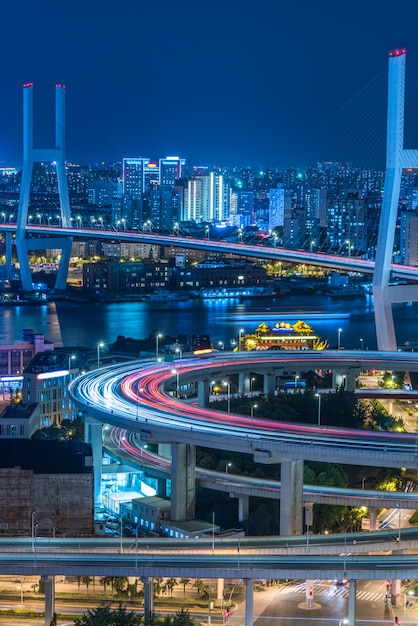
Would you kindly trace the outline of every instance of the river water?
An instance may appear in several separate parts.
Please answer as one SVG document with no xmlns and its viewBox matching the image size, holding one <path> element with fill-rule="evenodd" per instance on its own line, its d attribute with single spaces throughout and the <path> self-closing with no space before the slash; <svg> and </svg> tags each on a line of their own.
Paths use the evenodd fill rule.
<svg viewBox="0 0 418 626">
<path fill-rule="evenodd" d="M 311 325 L 316 334 L 329 341 L 330 348 L 337 346 L 339 328 L 341 345 L 348 349 L 376 349 L 376 341 L 372 297 L 338 300 L 316 295 L 299 296 L 287 295 L 283 299 L 240 302 L 236 300 L 193 300 L 171 304 L 143 302 L 127 303 L 93 303 L 79 304 L 61 301 L 41 306 L 1 307 L 0 312 L 0 344 L 11 343 L 22 339 L 22 331 L 29 328 L 44 335 L 57 346 L 82 346 L 93 348 L 102 341 L 108 344 L 114 341 L 118 335 L 139 339 L 147 337 L 152 331 L 175 337 L 179 334 L 192 333 L 209 334 L 215 347 L 223 341 L 226 351 L 231 347 L 231 340 L 237 339 L 240 328 L 249 333 L 261 322 L 272 324 L 282 321 L 294 322 L 301 318 Z M 418 342 L 418 304 L 394 306 L 395 322 L 398 345 Z"/>
</svg>

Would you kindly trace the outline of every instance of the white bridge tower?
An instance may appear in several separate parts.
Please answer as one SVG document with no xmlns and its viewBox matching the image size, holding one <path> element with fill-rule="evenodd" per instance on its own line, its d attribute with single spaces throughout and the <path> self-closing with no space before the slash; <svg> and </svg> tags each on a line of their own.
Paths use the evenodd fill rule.
<svg viewBox="0 0 418 626">
<path fill-rule="evenodd" d="M 406 49 L 397 49 L 389 53 L 388 109 L 387 123 L 386 171 L 375 264 L 373 280 L 373 289 L 377 345 L 379 350 L 397 351 L 397 347 L 392 308 L 392 303 L 409 301 L 418 302 L 418 285 L 414 284 L 402 285 L 391 285 L 391 269 L 402 172 L 403 168 L 418 168 L 418 150 L 407 150 L 403 148 L 404 132 L 404 105 Z"/>
<path fill-rule="evenodd" d="M 29 237 L 27 230 L 28 211 L 33 164 L 37 162 L 53 162 L 56 168 L 58 184 L 61 223 L 63 227 L 70 227 L 70 207 L 65 164 L 65 85 L 56 84 L 55 140 L 56 148 L 42 149 L 33 147 L 33 83 L 23 84 L 23 165 L 17 221 L 16 236 L 16 245 L 23 289 L 29 291 L 33 289 L 28 256 L 28 250 L 51 249 L 61 249 L 62 253 L 55 285 L 57 289 L 65 290 L 72 243 L 72 237 Z"/>
</svg>

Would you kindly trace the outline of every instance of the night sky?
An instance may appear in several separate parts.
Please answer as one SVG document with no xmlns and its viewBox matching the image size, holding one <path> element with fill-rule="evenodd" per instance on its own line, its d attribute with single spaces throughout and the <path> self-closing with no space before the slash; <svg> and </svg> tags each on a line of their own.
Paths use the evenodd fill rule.
<svg viewBox="0 0 418 626">
<path fill-rule="evenodd" d="M 296 167 L 315 165 L 318 160 L 351 161 L 356 167 L 385 167 L 386 97 L 388 52 L 395 47 L 407 48 L 406 147 L 418 148 L 418 0 L 350 0 L 344 3 L 331 0 L 205 0 L 111 0 L 12 0 L 2 3 L 1 36 L 0 161 L 8 165 L 22 164 L 22 83 L 34 81 L 35 143 L 39 148 L 53 145 L 55 82 L 67 85 L 67 159 L 84 164 L 118 161 L 124 156 L 147 156 L 155 159 L 172 153 L 184 157 L 189 164 Z"/>
</svg>

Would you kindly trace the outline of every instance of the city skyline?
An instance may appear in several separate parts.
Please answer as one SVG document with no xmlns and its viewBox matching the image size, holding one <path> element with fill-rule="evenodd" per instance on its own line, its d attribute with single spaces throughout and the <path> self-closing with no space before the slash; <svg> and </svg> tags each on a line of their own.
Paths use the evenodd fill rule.
<svg viewBox="0 0 418 626">
<path fill-rule="evenodd" d="M 164 0 L 157 6 L 128 1 L 120 13 L 111 12 L 111 3 L 92 0 L 86 6 L 77 0 L 64 8 L 45 0 L 33 6 L 25 0 L 5 7 L 4 22 L 8 25 L 2 42 L 4 55 L 12 61 L 3 68 L 3 98 L 0 107 L 1 122 L 0 161 L 10 164 L 22 163 L 21 85 L 29 80 L 35 83 L 35 143 L 48 146 L 53 132 L 53 94 L 55 82 L 67 84 L 67 160 L 87 163 L 117 161 L 128 156 L 176 154 L 195 164 L 305 166 L 326 160 L 355 162 L 360 167 L 384 168 L 385 152 L 387 60 L 389 50 L 404 46 L 409 53 L 407 64 L 406 143 L 412 147 L 418 144 L 414 120 L 414 78 L 418 64 L 414 27 L 418 8 L 412 1 L 403 3 L 402 13 L 387 2 L 352 2 L 346 14 L 335 13 L 335 5 L 327 0 L 313 4 L 305 0 L 293 5 L 264 0 L 251 8 L 232 0 L 225 6 L 217 1 L 204 9 L 186 0 L 174 6 Z"/>
</svg>

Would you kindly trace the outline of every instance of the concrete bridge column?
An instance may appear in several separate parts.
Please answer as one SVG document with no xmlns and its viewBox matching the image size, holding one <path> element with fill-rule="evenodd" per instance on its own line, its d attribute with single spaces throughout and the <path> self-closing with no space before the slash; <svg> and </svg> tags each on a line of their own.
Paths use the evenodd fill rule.
<svg viewBox="0 0 418 626">
<path fill-rule="evenodd" d="M 254 584 L 252 579 L 244 579 L 245 588 L 246 592 L 245 601 L 245 626 L 253 626 L 253 590 Z"/>
<path fill-rule="evenodd" d="M 44 585 L 45 595 L 45 626 L 50 626 L 52 620 L 55 612 L 55 576 L 44 576 L 44 575 L 40 577 Z"/>
<path fill-rule="evenodd" d="M 249 496 L 240 496 L 238 499 L 238 519 L 241 523 L 241 521 L 246 521 L 248 520 L 249 512 Z"/>
<path fill-rule="evenodd" d="M 206 379 L 199 379 L 197 384 L 198 388 L 197 397 L 198 407 L 208 407 L 209 403 L 210 395 L 210 381 Z"/>
<path fill-rule="evenodd" d="M 377 529 L 377 513 L 378 509 L 377 508 L 369 507 L 370 525 L 369 531 L 376 531 Z"/>
<path fill-rule="evenodd" d="M 147 618 L 153 611 L 153 577 L 146 577 L 142 579 L 144 590 L 144 617 Z"/>
<path fill-rule="evenodd" d="M 356 585 L 357 581 L 352 578 L 349 582 L 349 587 L 348 610 L 348 626 L 355 626 L 356 622 Z"/>
<path fill-rule="evenodd" d="M 347 374 L 345 371 L 333 370 L 332 371 L 332 388 L 334 389 L 338 387 L 343 387 L 341 388 L 346 389 L 346 380 Z"/>
<path fill-rule="evenodd" d="M 287 460 L 281 462 L 281 488 L 280 511 L 280 535 L 303 535 L 303 521 L 302 517 L 303 501 L 303 460 Z"/>
<path fill-rule="evenodd" d="M 157 495 L 160 497 L 165 498 L 167 494 L 167 480 L 163 478 L 157 478 Z"/>
<path fill-rule="evenodd" d="M 361 372 L 360 368 L 356 367 L 349 367 L 348 371 L 346 375 L 346 379 L 345 390 L 353 392 L 356 388 L 356 380 L 360 374 Z"/>
<path fill-rule="evenodd" d="M 270 394 L 274 394 L 276 390 L 276 378 L 278 374 L 276 370 L 265 373 L 263 376 L 263 392 L 265 395 Z"/>
<path fill-rule="evenodd" d="M 174 521 L 180 521 L 193 520 L 195 516 L 195 476 L 196 454 L 195 446 L 189 444 L 177 443 L 172 443 L 172 450 L 171 479 L 171 519 Z"/>
<path fill-rule="evenodd" d="M 239 372 L 238 377 L 238 393 L 248 393 L 250 390 L 250 386 L 251 374 L 248 372 Z"/>
<path fill-rule="evenodd" d="M 162 456 L 169 459 L 171 458 L 171 444 L 169 443 L 158 443 L 158 455 Z"/>
<path fill-rule="evenodd" d="M 399 606 L 400 590 L 400 580 L 396 579 L 398 580 L 392 580 L 391 587 L 391 602 L 392 606 Z M 394 551 L 394 554 L 401 554 L 404 552 L 402 551 Z"/>
<path fill-rule="evenodd" d="M 5 235 L 6 238 L 5 241 L 6 271 L 6 278 L 11 281 L 12 277 L 12 233 L 8 230 Z"/>
<path fill-rule="evenodd" d="M 221 604 L 221 608 L 223 609 L 224 587 L 224 578 L 218 578 L 217 581 L 217 599 L 220 604 Z"/>
<path fill-rule="evenodd" d="M 102 424 L 86 415 L 84 418 L 84 438 L 86 443 L 90 443 L 92 447 L 94 476 L 94 503 L 95 507 L 102 507 L 101 494 L 102 472 L 102 459 L 103 455 L 102 440 Z"/>
</svg>

